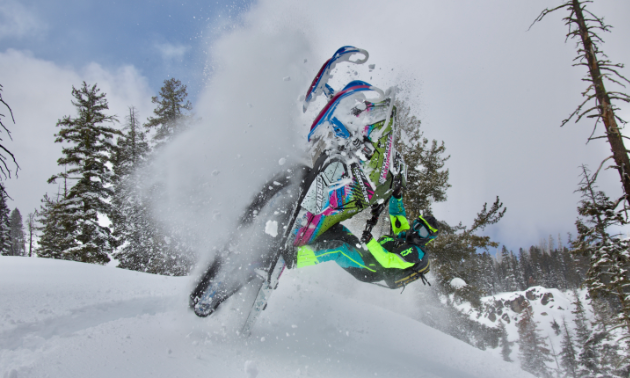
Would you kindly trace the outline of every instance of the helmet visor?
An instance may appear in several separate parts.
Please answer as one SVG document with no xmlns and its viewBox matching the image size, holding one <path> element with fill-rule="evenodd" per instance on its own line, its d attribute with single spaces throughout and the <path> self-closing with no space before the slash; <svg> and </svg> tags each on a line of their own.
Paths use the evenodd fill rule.
<svg viewBox="0 0 630 378">
<path fill-rule="evenodd" d="M 425 225 L 421 224 L 421 222 L 417 222 L 414 226 L 414 231 L 422 238 L 427 238 L 430 234 L 429 230 L 427 229 Z"/>
</svg>

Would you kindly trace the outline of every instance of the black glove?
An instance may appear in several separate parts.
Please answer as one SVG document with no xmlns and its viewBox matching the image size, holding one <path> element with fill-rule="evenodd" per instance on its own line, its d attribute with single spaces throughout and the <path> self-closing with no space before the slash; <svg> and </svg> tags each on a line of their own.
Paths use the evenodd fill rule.
<svg viewBox="0 0 630 378">
<path fill-rule="evenodd" d="M 367 244 L 369 241 L 373 239 L 371 232 L 366 230 L 367 231 L 363 231 L 363 233 L 361 239 L 362 242 Z"/>
</svg>

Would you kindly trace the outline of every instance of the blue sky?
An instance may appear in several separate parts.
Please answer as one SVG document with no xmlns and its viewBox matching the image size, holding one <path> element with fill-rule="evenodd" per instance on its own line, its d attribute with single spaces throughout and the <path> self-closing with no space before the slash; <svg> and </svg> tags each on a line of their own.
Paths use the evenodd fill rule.
<svg viewBox="0 0 630 378">
<path fill-rule="evenodd" d="M 225 1 L 182 0 L 151 1 L 147 0 L 104 1 L 64 0 L 49 1 L 43 0 L 21 0 L 17 3 L 10 0 L 4 4 L 4 12 L 0 9 L 0 23 L 14 25 L 14 33 L 6 38 L 0 38 L 0 52 L 8 49 L 29 50 L 38 58 L 48 60 L 62 66 L 80 67 L 92 62 L 97 62 L 106 68 L 113 68 L 123 65 L 132 65 L 138 69 L 140 74 L 147 78 L 151 89 L 157 92 L 165 79 L 173 76 L 189 86 L 189 94 L 194 101 L 204 82 L 203 69 L 207 58 L 205 49 L 200 48 L 207 40 L 208 34 L 216 33 L 229 18 L 230 25 L 238 15 L 248 8 L 250 2 L 245 0 Z M 24 31 L 20 33 L 20 25 Z"/>
</svg>

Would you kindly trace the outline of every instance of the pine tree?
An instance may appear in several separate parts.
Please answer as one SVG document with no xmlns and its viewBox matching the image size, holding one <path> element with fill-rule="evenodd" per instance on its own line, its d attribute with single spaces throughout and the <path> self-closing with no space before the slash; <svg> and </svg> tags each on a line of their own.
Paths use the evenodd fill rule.
<svg viewBox="0 0 630 378">
<path fill-rule="evenodd" d="M 507 250 L 508 249 L 503 245 L 501 253 L 501 263 L 502 269 L 504 276 L 504 291 L 514 291 L 518 290 L 517 281 L 517 275 L 515 263 L 515 258 L 512 252 Z"/>
<path fill-rule="evenodd" d="M 539 334 L 535 321 L 534 321 L 531 307 L 526 307 L 522 313 L 521 318 L 517 324 L 519 337 L 521 369 L 531 373 L 538 377 L 542 377 L 547 378 L 552 377 L 545 362 L 553 361 L 550 357 L 550 352 L 544 340 Z"/>
<path fill-rule="evenodd" d="M 13 256 L 25 256 L 25 239 L 23 223 L 22 217 L 17 207 L 11 212 L 9 221 L 10 235 L 10 254 Z"/>
<path fill-rule="evenodd" d="M 78 115 L 75 119 L 67 115 L 56 123 L 60 129 L 56 136 L 55 142 L 68 144 L 61 150 L 64 156 L 58 159 L 58 165 L 71 168 L 51 177 L 47 182 L 52 183 L 60 178 L 76 182 L 56 205 L 60 210 L 54 214 L 64 217 L 55 221 L 64 225 L 64 239 L 74 239 L 73 246 L 61 250 L 60 258 L 84 262 L 105 264 L 110 261 L 108 255 L 115 246 L 115 240 L 111 235 L 109 227 L 100 225 L 98 217 L 111 215 L 111 205 L 109 201 L 113 192 L 110 186 L 112 174 L 108 165 L 115 148 L 112 138 L 121 133 L 106 123 L 114 123 L 117 119 L 103 112 L 109 108 L 104 94 L 94 85 L 90 87 L 84 82 L 80 90 L 73 87 L 72 94 L 75 99 L 72 103 L 76 107 Z"/>
<path fill-rule="evenodd" d="M 150 211 L 150 198 L 137 189 L 139 181 L 142 179 L 140 169 L 145 163 L 149 152 L 149 148 L 144 132 L 140 129 L 136 109 L 132 107 L 129 112 L 123 135 L 117 139 L 118 148 L 113 158 L 114 180 L 114 194 L 112 200 L 115 209 L 112 219 L 114 226 L 114 234 L 119 240 L 121 247 L 114 255 L 119 261 L 118 267 L 126 269 L 155 273 L 159 270 L 158 261 L 154 258 L 165 248 L 165 244 L 152 219 Z"/>
<path fill-rule="evenodd" d="M 587 343 L 591 337 L 591 332 L 588 326 L 588 322 L 583 304 L 579 297 L 578 293 L 575 290 L 573 293 L 575 300 L 572 304 L 576 307 L 572 312 L 575 316 L 574 320 L 576 335 L 576 344 L 580 350 L 578 356 L 577 377 L 590 377 L 591 372 L 595 370 L 595 352 L 592 347 L 592 343 Z"/>
<path fill-rule="evenodd" d="M 562 349 L 560 353 L 561 357 L 561 364 L 567 377 L 577 378 L 577 370 L 578 366 L 576 352 L 574 347 L 573 338 L 572 338 L 566 323 L 563 319 L 563 335 L 561 343 Z"/>
<path fill-rule="evenodd" d="M 574 300 L 573 304 L 576 308 L 570 313 L 574 314 L 574 318 L 576 334 L 576 339 L 577 345 L 581 347 L 586 341 L 590 336 L 590 332 L 588 326 L 588 322 L 583 304 L 579 296 L 578 292 L 574 290 L 573 292 Z"/>
<path fill-rule="evenodd" d="M 630 241 L 609 234 L 608 230 L 612 226 L 620 227 L 626 224 L 623 215 L 623 210 L 619 211 L 615 210 L 620 199 L 615 203 L 608 198 L 603 191 L 596 191 L 594 183 L 594 177 L 591 177 L 587 169 L 583 166 L 583 172 L 579 190 L 582 196 L 578 210 L 580 217 L 576 222 L 578 237 L 573 244 L 574 253 L 590 258 L 590 265 L 585 283 L 592 298 L 601 297 L 605 299 L 612 298 L 619 304 L 619 313 L 615 328 L 619 328 L 623 333 L 623 340 L 630 340 L 630 298 L 627 291 L 630 286 Z"/>
<path fill-rule="evenodd" d="M 140 129 L 136 109 L 130 106 L 126 124 L 123 128 L 123 133 L 117 140 L 117 148 L 112 159 L 114 175 L 112 179 L 114 190 L 112 201 L 113 205 L 112 220 L 114 227 L 114 235 L 119 238 L 123 237 L 119 242 L 124 243 L 126 239 L 123 234 L 130 221 L 125 214 L 133 200 L 130 196 L 137 194 L 134 183 L 128 182 L 133 179 L 135 170 L 145 163 L 149 151 L 149 147 L 146 138 L 145 133 Z"/>
<path fill-rule="evenodd" d="M 35 236 L 36 228 L 36 222 L 35 220 L 37 216 L 37 212 L 35 209 L 35 211 L 28 214 L 27 217 L 27 228 L 29 244 L 28 255 L 30 257 L 32 257 L 33 247 L 33 237 Z"/>
<path fill-rule="evenodd" d="M 452 227 L 441 221 L 440 235 L 432 244 L 431 251 L 433 258 L 432 263 L 432 271 L 436 274 L 440 290 L 447 294 L 452 294 L 461 299 L 468 301 L 475 307 L 480 306 L 480 299 L 483 294 L 483 283 L 479 280 L 486 272 L 481 271 L 482 264 L 479 262 L 478 249 L 486 249 L 490 247 L 498 247 L 497 243 L 492 241 L 489 236 L 483 236 L 477 235 L 483 228 L 500 220 L 506 212 L 499 198 L 488 208 L 486 203 L 469 228 L 460 223 L 458 226 Z M 461 278 L 468 284 L 465 288 L 456 290 L 449 285 L 453 278 Z"/>
<path fill-rule="evenodd" d="M 562 333 L 561 332 L 560 326 L 556 320 L 555 321 L 555 317 L 551 323 L 551 327 L 554 332 L 555 335 L 558 336 Z"/>
<path fill-rule="evenodd" d="M 71 218 L 64 214 L 64 208 L 60 202 L 59 198 L 51 199 L 46 193 L 41 200 L 40 210 L 37 213 L 36 223 L 40 225 L 36 229 L 41 232 L 36 251 L 39 257 L 59 259 L 69 259 L 63 252 L 77 247 L 77 242 L 74 237 L 77 226 L 72 222 Z"/>
<path fill-rule="evenodd" d="M 421 128 L 421 122 L 412 114 L 409 106 L 401 101 L 396 101 L 396 121 L 398 125 L 397 135 L 395 135 L 396 149 L 400 152 L 408 168 L 407 177 L 408 186 L 403 199 L 408 218 L 413 219 L 422 213 L 431 214 L 431 204 L 435 202 L 442 202 L 446 200 L 446 190 L 451 186 L 448 182 L 450 172 L 443 167 L 450 156 L 444 156 L 445 150 L 444 142 L 439 143 L 435 140 L 431 141 L 424 137 Z"/>
<path fill-rule="evenodd" d="M 145 190 L 138 189 L 141 183 L 149 181 L 145 167 L 148 163 L 150 149 L 144 133 L 139 127 L 137 114 L 134 108 L 130 108 L 130 112 L 124 129 L 124 133 L 117 141 L 118 148 L 113 158 L 114 168 L 114 193 L 112 200 L 115 210 L 112 216 L 112 221 L 114 225 L 114 234 L 121 246 L 113 256 L 119 261 L 118 267 L 127 269 L 167 275 L 187 275 L 193 267 L 194 260 L 190 251 L 181 249 L 181 244 L 178 237 L 172 230 L 164 228 L 155 218 L 152 209 L 152 202 L 158 194 L 158 187 L 151 187 Z"/>
<path fill-rule="evenodd" d="M 608 301 L 600 299 L 592 298 L 591 303 L 596 321 L 592 322 L 593 330 L 591 336 L 587 342 L 588 347 L 593 350 L 591 373 L 596 376 L 615 377 L 628 377 L 628 368 L 627 363 L 623 363 L 623 343 L 620 343 L 614 332 L 617 323 L 613 312 Z"/>
<path fill-rule="evenodd" d="M 10 225 L 10 221 L 9 217 L 10 211 L 7 205 L 6 201 L 8 197 L 4 189 L 4 185 L 0 183 L 0 203 L 0 255 L 11 255 L 11 248 Z"/>
<path fill-rule="evenodd" d="M 164 84 L 160 90 L 160 95 L 152 97 L 152 103 L 157 104 L 157 106 L 154 110 L 155 117 L 149 117 L 144 127 L 151 128 L 156 128 L 156 133 L 153 138 L 158 144 L 165 142 L 174 135 L 184 129 L 187 123 L 192 116 L 188 112 L 192 111 L 192 105 L 187 99 L 186 85 L 182 85 L 180 81 L 173 78 L 164 81 Z"/>
<path fill-rule="evenodd" d="M 511 346 L 512 342 L 509 341 L 507 331 L 503 322 L 499 319 L 500 340 L 501 353 L 503 360 L 509 362 L 513 362 L 510 358 L 511 350 Z"/>
</svg>

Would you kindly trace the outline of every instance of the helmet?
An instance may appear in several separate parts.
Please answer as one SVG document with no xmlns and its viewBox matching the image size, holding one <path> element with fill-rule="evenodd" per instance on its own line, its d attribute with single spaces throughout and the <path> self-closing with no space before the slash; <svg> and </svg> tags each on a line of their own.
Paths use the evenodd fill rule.
<svg viewBox="0 0 630 378">
<path fill-rule="evenodd" d="M 426 245 L 437 237 L 439 233 L 438 227 L 439 225 L 436 219 L 432 216 L 425 216 L 427 217 L 418 216 L 418 218 L 413 221 L 411 229 L 407 233 L 407 242 L 418 245 Z"/>
</svg>

